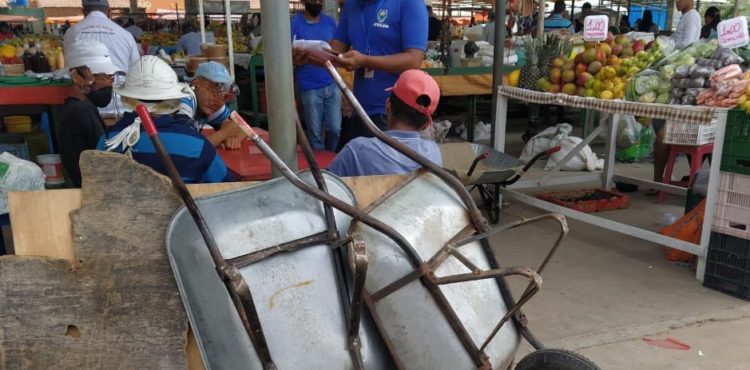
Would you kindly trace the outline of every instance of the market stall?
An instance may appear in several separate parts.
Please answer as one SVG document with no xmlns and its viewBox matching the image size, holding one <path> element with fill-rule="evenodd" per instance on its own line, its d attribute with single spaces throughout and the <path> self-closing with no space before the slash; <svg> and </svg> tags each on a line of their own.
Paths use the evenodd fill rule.
<svg viewBox="0 0 750 370">
<path fill-rule="evenodd" d="M 725 21 L 736 25 L 737 35 L 716 40 L 695 42 L 682 50 L 676 50 L 668 38 L 644 34 L 613 35 L 607 32 L 606 15 L 598 28 L 589 28 L 594 21 L 586 23 L 582 40 L 570 51 L 553 50 L 551 55 L 544 53 L 551 36 L 547 35 L 526 39 L 526 50 L 539 55 L 526 55 L 531 61 L 522 68 L 519 87 L 501 86 L 497 89 L 494 143 L 496 149 L 503 150 L 505 143 L 507 104 L 510 99 L 532 104 L 565 106 L 613 115 L 612 119 L 604 119 L 560 160 L 538 179 L 522 181 L 501 192 L 505 197 L 548 211 L 560 213 L 570 218 L 695 255 L 698 259 L 696 276 L 700 281 L 704 278 L 712 229 L 716 231 L 717 209 L 726 206 L 727 199 L 718 196 L 725 169 L 723 152 L 726 131 L 748 120 L 743 110 L 750 111 L 746 102 L 750 97 L 750 72 L 743 72 L 743 65 L 750 61 L 746 49 L 736 49 L 748 44 L 746 19 L 742 18 Z M 623 176 L 616 172 L 615 159 L 622 157 L 620 117 L 626 116 L 666 120 L 667 129 L 666 144 L 698 147 L 710 142 L 712 156 L 704 211 L 698 240 L 688 241 L 590 214 L 556 203 L 544 200 L 519 191 L 523 189 L 542 189 L 546 186 L 600 182 L 602 191 L 610 191 L 616 182 L 639 185 L 662 192 L 685 195 L 687 189 L 673 185 L 670 178 L 657 182 Z M 560 176 L 558 172 L 602 134 L 605 139 L 603 170 L 568 176 Z M 736 141 L 743 131 L 733 130 L 726 139 Z M 693 156 L 701 152 L 687 149 Z M 720 25 L 723 36 L 729 32 Z M 638 131 L 652 130 L 648 125 Z M 693 166 L 690 175 L 691 180 L 696 170 Z M 735 222 L 742 223 L 734 212 Z M 631 160 L 644 157 L 635 155 Z"/>
</svg>

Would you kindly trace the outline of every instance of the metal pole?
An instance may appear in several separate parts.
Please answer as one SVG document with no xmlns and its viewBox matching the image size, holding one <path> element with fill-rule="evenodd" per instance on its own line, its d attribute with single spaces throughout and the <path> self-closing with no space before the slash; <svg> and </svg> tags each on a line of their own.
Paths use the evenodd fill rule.
<svg viewBox="0 0 750 370">
<path fill-rule="evenodd" d="M 270 63 L 265 63 L 266 91 L 268 102 L 268 123 L 272 148 L 289 167 L 297 171 L 297 156 L 294 121 L 292 115 L 292 110 L 288 106 L 294 102 L 293 71 L 291 56 L 291 40 L 289 3 L 285 1 L 273 0 L 261 0 L 261 13 L 264 20 L 261 25 L 264 42 L 264 59 Z M 274 166 L 272 172 L 272 177 L 278 177 L 283 174 Z"/>
<path fill-rule="evenodd" d="M 231 5 L 230 0 L 225 0 L 224 4 L 225 6 L 225 20 L 227 33 L 228 53 L 229 59 L 228 68 L 233 81 L 235 77 L 234 64 L 233 37 L 232 21 L 231 10 Z"/>
<path fill-rule="evenodd" d="M 337 21 L 338 21 L 338 4 L 337 0 L 323 0 L 323 13 L 327 15 Z"/>
<path fill-rule="evenodd" d="M 204 43 L 206 42 L 205 18 L 204 11 L 204 5 L 203 0 L 198 0 L 199 14 L 199 20 L 201 36 L 201 42 Z"/>
<path fill-rule="evenodd" d="M 537 18 L 537 37 L 542 37 L 544 32 L 545 9 L 545 3 L 543 0 L 539 0 L 538 2 L 539 4 L 539 8 Z M 533 12 L 532 15 L 533 17 Z"/>
<path fill-rule="evenodd" d="M 735 0 L 735 2 L 733 12 L 733 17 L 737 17 L 739 14 L 739 1 L 741 0 Z"/>
<path fill-rule="evenodd" d="M 495 134 L 498 119 L 507 119 L 507 117 L 500 116 L 498 106 L 499 89 L 502 84 L 504 61 L 504 48 L 506 33 L 506 0 L 495 0 L 495 21 L 494 38 L 495 42 L 493 60 L 493 87 L 491 127 L 491 146 L 495 147 Z"/>
</svg>

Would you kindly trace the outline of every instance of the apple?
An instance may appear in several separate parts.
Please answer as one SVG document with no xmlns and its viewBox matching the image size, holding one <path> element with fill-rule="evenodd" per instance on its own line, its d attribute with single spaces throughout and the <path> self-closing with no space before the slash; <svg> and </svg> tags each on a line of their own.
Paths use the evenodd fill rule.
<svg viewBox="0 0 750 370">
<path fill-rule="evenodd" d="M 560 68 L 564 66 L 565 62 L 563 59 L 558 57 L 554 59 L 551 65 L 553 67 Z"/>
<path fill-rule="evenodd" d="M 549 91 L 551 93 L 558 93 L 561 91 L 561 87 L 560 84 L 552 84 Z"/>
<path fill-rule="evenodd" d="M 635 40 L 637 41 L 633 42 L 632 47 L 633 53 L 637 53 L 640 51 L 644 50 L 644 43 L 640 40 Z"/>
<path fill-rule="evenodd" d="M 537 85 L 538 89 L 541 91 L 549 92 L 552 84 L 551 83 L 548 79 L 544 78 L 540 78 L 542 79 L 538 80 Z"/>
<path fill-rule="evenodd" d="M 610 55 L 607 59 L 607 65 L 616 66 L 618 66 L 622 64 L 622 59 L 621 59 L 614 55 Z"/>
<path fill-rule="evenodd" d="M 598 61 L 601 63 L 605 63 L 607 55 L 605 53 L 602 49 L 597 49 L 596 52 L 596 61 Z"/>
<path fill-rule="evenodd" d="M 615 35 L 611 32 L 608 32 L 607 37 L 605 41 L 607 44 L 612 45 L 615 39 Z"/>
<path fill-rule="evenodd" d="M 623 45 L 623 47 L 630 44 L 630 39 L 625 35 L 619 35 L 615 37 L 615 43 L 619 45 Z"/>
<path fill-rule="evenodd" d="M 590 83 L 588 82 L 594 79 L 593 75 L 588 72 L 584 72 L 577 76 L 576 82 L 578 86 L 585 86 Z"/>
<path fill-rule="evenodd" d="M 576 95 L 583 97 L 586 89 L 582 86 L 578 86 L 576 90 Z"/>
<path fill-rule="evenodd" d="M 630 57 L 634 55 L 633 49 L 629 46 L 625 47 L 623 47 L 623 49 L 621 53 L 620 52 L 620 57 Z"/>
<path fill-rule="evenodd" d="M 607 56 L 611 55 L 612 51 L 612 49 L 610 45 L 605 43 L 601 43 L 603 44 L 600 44 L 599 48 L 604 51 L 605 55 Z"/>
</svg>

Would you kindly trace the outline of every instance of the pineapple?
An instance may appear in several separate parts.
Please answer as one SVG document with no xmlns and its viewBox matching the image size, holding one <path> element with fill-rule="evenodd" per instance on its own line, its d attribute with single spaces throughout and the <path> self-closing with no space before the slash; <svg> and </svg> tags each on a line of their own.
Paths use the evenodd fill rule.
<svg viewBox="0 0 750 370">
<path fill-rule="evenodd" d="M 544 74 L 540 67 L 539 51 L 545 47 L 541 39 L 534 39 L 530 36 L 525 36 L 524 44 L 526 55 L 526 64 L 521 68 L 520 76 L 519 87 L 530 90 L 536 90 L 537 81 L 542 78 Z"/>
</svg>

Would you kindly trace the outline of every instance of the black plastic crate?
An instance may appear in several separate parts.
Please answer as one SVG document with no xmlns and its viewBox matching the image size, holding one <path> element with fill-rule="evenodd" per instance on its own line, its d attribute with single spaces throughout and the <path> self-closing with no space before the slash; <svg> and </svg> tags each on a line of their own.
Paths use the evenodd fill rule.
<svg viewBox="0 0 750 370">
<path fill-rule="evenodd" d="M 740 238 L 716 232 L 712 232 L 708 251 L 706 269 L 704 280 L 704 286 L 714 289 L 745 300 L 750 300 L 750 240 Z"/>
</svg>

